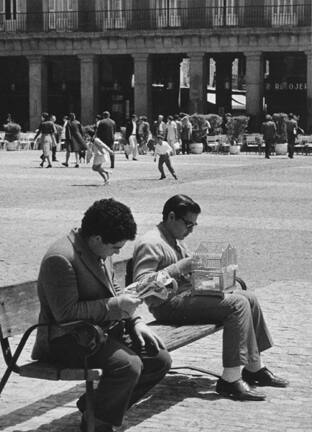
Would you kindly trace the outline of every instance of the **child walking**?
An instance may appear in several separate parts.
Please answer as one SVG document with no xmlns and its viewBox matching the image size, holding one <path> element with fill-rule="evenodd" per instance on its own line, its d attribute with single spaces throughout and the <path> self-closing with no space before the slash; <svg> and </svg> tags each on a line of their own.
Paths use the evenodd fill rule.
<svg viewBox="0 0 312 432">
<path fill-rule="evenodd" d="M 165 164 L 172 175 L 177 181 L 177 177 L 171 163 L 170 154 L 172 151 L 172 149 L 168 143 L 168 142 L 164 141 L 162 135 L 157 135 L 155 148 L 154 155 L 154 162 L 156 162 L 157 156 L 159 154 L 158 168 L 161 174 L 161 176 L 159 180 L 166 178 L 164 171 L 163 165 Z"/>
<path fill-rule="evenodd" d="M 104 185 L 109 184 L 109 172 L 104 168 L 105 158 L 106 154 L 113 155 L 113 151 L 104 143 L 97 137 L 94 137 L 94 132 L 90 130 L 88 133 L 92 139 L 90 144 L 91 144 L 90 150 L 92 151 L 94 155 L 92 169 L 93 170 L 99 173 L 99 174 L 104 180 Z"/>
</svg>

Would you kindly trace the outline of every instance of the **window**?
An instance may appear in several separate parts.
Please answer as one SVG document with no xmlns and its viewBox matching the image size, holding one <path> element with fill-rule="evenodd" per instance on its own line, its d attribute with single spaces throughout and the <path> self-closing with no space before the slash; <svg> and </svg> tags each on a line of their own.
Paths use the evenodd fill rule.
<svg viewBox="0 0 312 432">
<path fill-rule="evenodd" d="M 22 17 L 20 13 L 21 11 L 20 4 L 20 0 L 0 0 L 0 29 L 6 31 L 14 31 L 21 28 L 23 22 Z"/>
<path fill-rule="evenodd" d="M 161 28 L 168 27 L 181 27 L 181 18 L 180 11 L 178 7 L 178 0 L 156 0 L 156 19 L 157 27 Z"/>
<path fill-rule="evenodd" d="M 237 0 L 214 0 L 213 23 L 214 26 L 238 26 L 238 4 Z M 211 4 L 210 0 L 206 0 L 207 6 L 208 8 Z"/>
<path fill-rule="evenodd" d="M 294 0 L 274 0 L 272 10 L 272 24 L 273 26 L 296 25 L 298 22 L 296 11 L 294 5 Z"/>
<path fill-rule="evenodd" d="M 76 6 L 77 0 L 48 0 L 48 25 L 49 29 L 59 31 L 70 31 L 77 27 L 78 21 L 78 12 L 73 10 Z"/>
<path fill-rule="evenodd" d="M 126 28 L 126 18 L 125 14 L 126 12 L 124 6 L 124 0 L 106 0 L 105 2 L 101 1 L 99 3 L 99 8 L 102 12 L 103 29 L 117 29 Z"/>
</svg>

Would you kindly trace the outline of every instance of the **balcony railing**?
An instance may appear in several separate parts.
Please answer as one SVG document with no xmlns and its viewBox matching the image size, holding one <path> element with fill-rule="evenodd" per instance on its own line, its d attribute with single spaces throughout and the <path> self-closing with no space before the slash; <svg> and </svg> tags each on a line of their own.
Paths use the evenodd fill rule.
<svg viewBox="0 0 312 432">
<path fill-rule="evenodd" d="M 198 7 L 163 9 L 148 9 L 150 8 L 115 10 L 49 12 L 41 14 L 16 13 L 13 18 L 8 19 L 5 13 L 0 14 L 0 32 L 74 32 L 81 31 L 104 32 L 114 30 L 146 30 L 169 29 L 214 29 L 230 27 L 238 28 L 257 27 L 275 28 L 280 27 L 296 27 L 311 26 L 312 22 L 311 17 L 312 9 L 311 2 L 280 8 L 276 6 L 252 6 L 220 8 L 216 7 Z"/>
</svg>

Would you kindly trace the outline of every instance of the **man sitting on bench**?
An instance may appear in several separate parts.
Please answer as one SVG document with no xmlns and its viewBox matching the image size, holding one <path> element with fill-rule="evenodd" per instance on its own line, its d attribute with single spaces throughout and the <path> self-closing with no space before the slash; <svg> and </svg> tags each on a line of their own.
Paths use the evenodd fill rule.
<svg viewBox="0 0 312 432">
<path fill-rule="evenodd" d="M 39 327 L 33 353 L 33 359 L 54 361 L 70 368 L 84 368 L 85 351 L 89 349 L 88 367 L 102 369 L 103 373 L 95 393 L 95 408 L 96 426 L 95 431 L 108 432 L 113 431 L 113 426 L 121 425 L 126 410 L 162 379 L 171 366 L 170 354 L 163 348 L 160 340 L 135 312 L 141 300 L 137 297 L 126 293 L 120 293 L 118 285 L 115 283 L 111 256 L 118 253 L 128 240 L 134 240 L 136 233 L 136 225 L 129 207 L 113 199 L 103 199 L 94 203 L 86 212 L 83 218 L 80 229 L 74 229 L 65 237 L 55 242 L 49 249 L 42 261 L 38 281 L 38 293 L 41 305 L 39 322 L 52 324 L 49 332 L 46 327 Z M 90 337 L 84 327 L 71 329 L 52 325 L 58 322 L 67 322 L 80 319 L 98 325 L 108 339 L 94 351 Z M 86 398 L 84 394 L 76 404 L 82 413 L 81 432 L 87 429 L 86 414 Z"/>
<path fill-rule="evenodd" d="M 166 202 L 163 208 L 163 220 L 152 230 L 146 233 L 136 241 L 133 256 L 133 273 L 134 281 L 141 281 L 147 276 L 164 269 L 178 282 L 178 291 L 174 293 L 165 301 L 149 297 L 146 302 L 157 321 L 165 323 L 180 324 L 207 323 L 220 323 L 224 324 L 223 339 L 223 371 L 222 376 L 217 383 L 216 390 L 219 394 L 241 400 L 265 400 L 265 394 L 254 389 L 248 385 L 284 387 L 288 385 L 287 381 L 276 376 L 262 364 L 260 353 L 272 346 L 272 340 L 265 322 L 260 305 L 255 295 L 249 291 L 245 291 L 225 294 L 224 298 L 216 296 L 190 296 L 190 275 L 192 268 L 192 259 L 185 246 L 181 241 L 191 233 L 197 224 L 197 218 L 201 211 L 200 206 L 189 197 L 185 195 L 175 195 Z"/>
</svg>

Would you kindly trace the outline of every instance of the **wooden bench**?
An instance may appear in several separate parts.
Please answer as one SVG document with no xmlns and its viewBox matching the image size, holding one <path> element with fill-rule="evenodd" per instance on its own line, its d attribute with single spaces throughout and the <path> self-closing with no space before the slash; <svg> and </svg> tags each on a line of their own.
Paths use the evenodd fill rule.
<svg viewBox="0 0 312 432">
<path fill-rule="evenodd" d="M 74 381 L 86 381 L 86 398 L 87 428 L 88 432 L 94 432 L 94 413 L 93 400 L 94 382 L 99 380 L 103 371 L 99 369 L 88 369 L 86 360 L 84 369 L 73 369 L 65 368 L 61 365 L 30 360 L 24 364 L 18 364 L 18 360 L 31 334 L 39 327 L 38 318 L 40 304 L 37 294 L 37 281 L 30 281 L 24 283 L 0 287 L 0 339 L 3 357 L 8 366 L 0 382 L 0 395 L 12 372 L 24 377 L 35 379 Z M 156 322 L 149 323 L 162 339 L 170 352 L 222 329 L 222 325 L 203 324 L 176 326 L 172 325 L 161 325 Z M 124 277 L 129 260 L 119 262 L 115 266 L 117 280 Z M 60 326 L 86 325 L 92 329 L 96 335 L 97 330 L 92 324 L 80 321 L 69 323 L 59 323 Z M 13 353 L 10 343 L 13 336 L 20 336 L 18 344 Z M 183 367 L 218 376 L 218 375 L 206 369 L 194 368 L 190 365 Z M 241 279 L 237 278 L 237 282 L 241 285 L 242 289 L 246 289 L 246 285 Z M 126 279 L 126 284 L 131 276 L 127 274 Z"/>
</svg>

